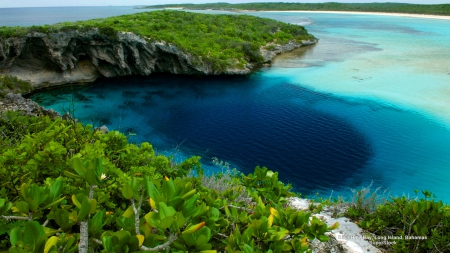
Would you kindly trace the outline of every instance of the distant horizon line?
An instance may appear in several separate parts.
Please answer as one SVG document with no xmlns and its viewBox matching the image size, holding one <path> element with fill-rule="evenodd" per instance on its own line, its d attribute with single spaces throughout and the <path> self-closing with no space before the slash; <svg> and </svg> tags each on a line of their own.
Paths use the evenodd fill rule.
<svg viewBox="0 0 450 253">
<path fill-rule="evenodd" d="M 153 4 L 147 5 L 149 4 L 135 5 L 91 5 L 85 5 L 57 6 L 30 6 L 22 7 L 18 6 L 14 7 L 0 7 L 0 9 L 23 8 L 47 8 L 70 7 L 141 7 L 145 6 L 166 5 L 178 5 L 176 4 L 183 5 L 189 4 L 200 5 L 211 4 L 220 3 L 224 3 L 233 5 L 234 4 L 241 4 L 264 3 L 277 3 L 277 2 L 251 2 L 239 3 L 217 2 L 211 2 L 209 3 L 186 3 L 164 4 Z M 425 5 L 435 5 L 450 4 L 448 3 L 437 3 L 433 4 L 425 3 L 413 3 L 391 2 L 379 1 L 375 1 L 373 2 L 365 2 L 368 3 L 395 3 L 402 4 Z M 328 3 L 336 2 L 331 0 L 328 2 L 320 2 L 308 3 L 306 4 Z M 338 3 L 350 4 L 354 4 L 355 3 L 345 2 L 337 2 Z M 293 3 L 291 2 L 285 2 L 281 1 L 283 2 L 278 2 L 279 3 Z"/>
<path fill-rule="evenodd" d="M 18 7 L 0 7 L 0 9 L 5 9 L 22 8 L 53 8 L 70 7 L 135 7 L 150 6 L 148 5 L 103 5 L 91 6 L 82 5 L 78 6 L 36 6 Z"/>
</svg>

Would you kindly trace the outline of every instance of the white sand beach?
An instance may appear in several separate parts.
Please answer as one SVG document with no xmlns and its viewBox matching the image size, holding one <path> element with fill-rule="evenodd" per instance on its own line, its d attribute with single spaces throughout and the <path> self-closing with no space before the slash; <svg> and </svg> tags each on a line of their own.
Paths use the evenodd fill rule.
<svg viewBox="0 0 450 253">
<path fill-rule="evenodd" d="M 341 14 L 345 14 L 366 15 L 374 15 L 395 16 L 408 17 L 415 18 L 422 18 L 433 19 L 450 20 L 450 16 L 433 15 L 419 14 L 394 13 L 374 12 L 362 12 L 342 11 L 265 11 L 268 12 L 288 12 L 309 13 L 320 13 Z"/>
</svg>

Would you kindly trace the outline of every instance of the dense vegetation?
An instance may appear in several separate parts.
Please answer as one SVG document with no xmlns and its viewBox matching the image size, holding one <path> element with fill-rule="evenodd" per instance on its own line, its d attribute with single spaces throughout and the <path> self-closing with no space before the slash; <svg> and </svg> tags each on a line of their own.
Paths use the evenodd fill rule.
<svg viewBox="0 0 450 253">
<path fill-rule="evenodd" d="M 335 2 L 323 3 L 288 3 L 281 2 L 277 3 L 251 3 L 237 4 L 221 3 L 199 4 L 181 4 L 159 5 L 152 5 L 145 8 L 159 8 L 182 7 L 189 9 L 210 9 L 233 10 L 253 10 L 260 11 L 275 10 L 279 11 L 296 10 L 321 11 L 351 11 L 374 12 L 401 13 L 426 14 L 443 15 L 450 15 L 450 4 L 437 4 L 433 5 L 417 4 L 391 3 L 339 3 Z"/>
<path fill-rule="evenodd" d="M 192 54 L 201 62 L 210 63 L 215 69 L 242 68 L 250 62 L 260 63 L 263 59 L 259 50 L 261 46 L 265 46 L 269 43 L 286 43 L 290 41 L 300 41 L 314 38 L 303 27 L 284 23 L 273 20 L 244 15 L 216 15 L 200 14 L 177 11 L 154 11 L 86 21 L 68 22 L 53 25 L 26 27 L 0 27 L 0 38 L 19 37 L 31 32 L 54 33 L 74 30 L 85 31 L 97 28 L 101 34 L 114 38 L 118 32 L 132 32 L 142 36 L 149 40 L 165 41 L 176 46 L 181 50 Z"/>
<path fill-rule="evenodd" d="M 447 252 L 450 241 L 450 207 L 434 200 L 429 192 L 424 192 L 426 198 L 420 199 L 394 198 L 379 202 L 378 194 L 369 196 L 366 188 L 356 193 L 353 201 L 345 202 L 327 200 L 318 206 L 311 206 L 310 211 L 298 211 L 286 206 L 286 198 L 296 195 L 290 191 L 290 186 L 278 181 L 278 173 L 256 166 L 254 174 L 242 175 L 234 171 L 213 176 L 204 176 L 199 157 L 195 156 L 178 163 L 173 158 L 156 154 L 149 143 L 133 144 L 129 143 L 126 136 L 116 131 L 104 132 L 70 119 L 51 119 L 47 116 L 35 117 L 25 116 L 18 112 L 1 112 L 0 120 L 0 249 L 12 252 L 124 252 L 162 251 L 167 252 L 303 252 L 312 249 L 311 241 L 316 238 L 324 243 L 330 239 L 324 233 L 335 228 L 338 224 L 329 227 L 322 221 L 312 216 L 311 211 L 320 211 L 324 205 L 348 206 L 343 214 L 359 222 L 360 226 L 368 231 L 367 237 L 375 236 L 374 242 L 391 242 L 380 246 L 393 252 Z M 216 159 L 215 164 L 227 167 Z"/>
<path fill-rule="evenodd" d="M 17 93 L 26 94 L 30 92 L 32 88 L 30 83 L 19 79 L 18 78 L 13 76 L 7 75 L 4 76 L 0 75 L 0 99 L 9 93 Z"/>
<path fill-rule="evenodd" d="M 354 199 L 350 201 L 350 205 L 343 214 L 352 219 L 363 229 L 367 232 L 366 236 L 376 246 L 389 252 L 437 252 L 450 252 L 450 206 L 440 201 L 435 201 L 436 197 L 430 191 L 422 191 L 423 197 L 408 198 L 404 196 L 400 197 L 390 197 L 385 194 L 380 194 L 376 191 L 370 194 L 370 187 L 355 191 Z M 349 206 L 345 202 L 342 204 Z"/>
<path fill-rule="evenodd" d="M 0 249 L 12 252 L 135 252 L 139 251 L 198 252 L 211 253 L 219 251 L 236 252 L 304 252 L 311 246 L 309 242 L 315 238 L 326 242 L 329 238 L 323 234 L 339 225 L 329 227 L 317 218 L 310 219 L 311 212 L 297 211 L 285 206 L 286 198 L 293 195 L 289 187 L 278 181 L 278 173 L 257 166 L 254 174 L 243 176 L 231 173 L 210 177 L 203 176 L 199 157 L 194 156 L 180 163 L 174 162 L 172 158 L 156 154 L 149 143 L 129 144 L 126 136 L 116 131 L 107 133 L 92 129 L 90 125 L 85 126 L 72 120 L 52 119 L 48 117 L 28 117 L 16 112 L 6 112 L 0 116 L 0 196 Z M 196 171 L 196 176 L 189 175 L 190 171 Z"/>
</svg>

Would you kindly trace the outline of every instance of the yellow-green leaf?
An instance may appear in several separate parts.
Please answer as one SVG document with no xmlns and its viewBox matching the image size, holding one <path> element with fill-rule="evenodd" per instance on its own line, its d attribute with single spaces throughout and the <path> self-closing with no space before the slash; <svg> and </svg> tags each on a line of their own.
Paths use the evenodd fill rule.
<svg viewBox="0 0 450 253">
<path fill-rule="evenodd" d="M 75 205 L 76 207 L 81 208 L 81 204 L 78 200 L 75 195 L 72 195 L 72 201 Z"/>
<path fill-rule="evenodd" d="M 49 238 L 45 244 L 44 253 L 48 253 L 52 247 L 53 246 L 55 246 L 55 249 L 58 242 L 59 238 L 55 236 L 53 236 Z"/>
<path fill-rule="evenodd" d="M 199 223 L 195 225 L 193 225 L 183 231 L 182 234 L 191 234 L 201 229 L 205 224 L 205 222 L 200 222 L 202 223 Z"/>
<path fill-rule="evenodd" d="M 131 206 L 121 215 L 127 218 L 132 218 L 132 217 L 134 214 L 134 212 Z"/>
<path fill-rule="evenodd" d="M 143 243 L 145 238 L 144 235 L 136 235 L 136 236 L 138 239 L 139 243 L 139 247 L 142 246 Z"/>
</svg>

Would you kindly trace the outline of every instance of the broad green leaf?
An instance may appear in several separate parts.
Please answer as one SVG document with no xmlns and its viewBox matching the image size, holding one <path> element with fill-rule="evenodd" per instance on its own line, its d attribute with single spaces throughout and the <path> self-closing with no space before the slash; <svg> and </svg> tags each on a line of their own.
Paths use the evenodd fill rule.
<svg viewBox="0 0 450 253">
<path fill-rule="evenodd" d="M 85 173 L 86 173 L 86 169 L 84 165 L 79 157 L 75 157 L 73 160 L 73 167 L 75 171 L 76 171 L 79 176 L 84 177 Z"/>
<path fill-rule="evenodd" d="M 163 195 L 165 195 L 167 198 L 167 200 L 170 200 L 175 197 L 175 190 L 176 192 L 175 186 L 172 180 L 163 180 L 162 189 L 161 188 Z"/>
<path fill-rule="evenodd" d="M 205 237 L 207 243 L 210 240 L 211 236 L 211 229 L 209 227 L 205 226 L 203 227 L 199 230 L 197 231 L 196 236 L 201 236 L 201 235 Z"/>
<path fill-rule="evenodd" d="M 34 200 L 30 198 L 29 198 L 25 200 L 29 205 L 29 209 L 33 212 L 36 212 L 37 211 L 39 206 L 37 202 Z"/>
<path fill-rule="evenodd" d="M 318 238 L 321 242 L 328 242 L 330 238 L 327 236 L 323 235 L 319 235 Z"/>
<path fill-rule="evenodd" d="M 154 200 L 157 200 L 160 195 L 159 191 L 158 190 L 154 184 L 147 176 L 144 181 L 144 187 L 145 187 L 147 191 L 149 196 Z"/>
<path fill-rule="evenodd" d="M 173 216 L 176 212 L 173 207 L 169 206 L 169 207 L 163 202 L 159 202 L 158 205 L 159 208 L 158 211 L 161 219 L 165 219 L 164 218 L 169 216 Z"/>
<path fill-rule="evenodd" d="M 34 245 L 38 243 L 39 237 L 44 236 L 45 238 L 45 233 L 40 224 L 36 221 L 29 221 L 25 226 L 25 230 L 23 231 L 27 231 L 23 234 L 23 241 L 24 243 L 30 245 Z"/>
<path fill-rule="evenodd" d="M 201 235 L 197 237 L 196 241 L 196 245 L 202 245 L 208 242 L 207 238 L 205 237 L 207 236 Z"/>
<path fill-rule="evenodd" d="M 12 246 L 15 246 L 17 242 L 22 241 L 23 241 L 23 234 L 21 230 L 18 229 L 20 228 L 16 228 L 12 229 L 9 235 L 10 237 L 10 242 Z"/>
<path fill-rule="evenodd" d="M 97 175 L 98 176 L 102 175 L 104 172 L 102 161 L 102 158 L 97 158 L 96 160 L 96 164 L 95 171 Z"/>
<path fill-rule="evenodd" d="M 69 213 L 67 210 L 63 209 L 57 209 L 54 215 L 55 222 L 62 228 L 66 227 L 69 223 Z"/>
<path fill-rule="evenodd" d="M 9 202 L 7 203 L 0 208 L 0 215 L 2 215 L 11 209 L 13 205 L 11 204 L 13 203 Z"/>
<path fill-rule="evenodd" d="M 118 244 L 118 245 L 120 248 L 129 241 L 129 240 L 131 236 L 130 232 L 123 230 L 121 230 L 114 233 L 114 235 L 119 239 Z"/>
<path fill-rule="evenodd" d="M 29 204 L 27 202 L 23 201 L 20 201 L 15 204 L 15 205 L 18 210 L 23 213 L 28 214 L 29 212 Z"/>
<path fill-rule="evenodd" d="M 178 228 L 179 228 L 183 227 L 186 222 L 186 220 L 182 213 L 181 212 L 177 212 L 175 215 L 176 223 Z"/>
<path fill-rule="evenodd" d="M 172 199 L 169 202 L 168 200 L 168 205 L 173 207 L 177 207 L 183 200 L 181 197 L 177 196 L 176 197 Z"/>
<path fill-rule="evenodd" d="M 23 183 L 20 188 L 20 195 L 23 200 L 26 200 L 28 197 L 28 185 L 25 183 Z"/>
<path fill-rule="evenodd" d="M 95 171 L 92 169 L 90 169 L 86 171 L 85 176 L 86 181 L 91 185 L 100 185 L 101 183 L 101 181 L 98 175 L 96 175 Z"/>
<path fill-rule="evenodd" d="M 122 194 L 124 197 L 124 198 L 128 199 L 132 199 L 134 195 L 134 193 L 133 188 L 129 185 L 127 184 L 123 186 L 122 190 Z"/>
<path fill-rule="evenodd" d="M 164 218 L 163 218 L 160 223 L 159 227 L 163 229 L 165 229 L 169 228 L 173 224 L 175 220 L 173 216 L 168 216 Z"/>
<path fill-rule="evenodd" d="M 89 200 L 87 198 L 82 202 L 80 210 L 77 217 L 78 222 L 84 221 L 90 212 L 91 208 L 91 206 Z"/>
<path fill-rule="evenodd" d="M 50 187 L 50 193 L 53 201 L 54 201 L 58 198 L 61 193 L 62 189 L 62 180 L 60 177 L 56 179 Z"/>
<path fill-rule="evenodd" d="M 192 233 L 188 233 L 190 234 L 183 234 L 181 235 L 183 239 L 185 244 L 190 247 L 195 246 L 196 244 L 195 238 L 194 237 Z"/>
<path fill-rule="evenodd" d="M 146 221 L 149 225 L 154 227 L 159 226 L 160 220 L 160 218 L 159 213 L 153 212 L 148 212 L 144 217 Z"/>
</svg>

